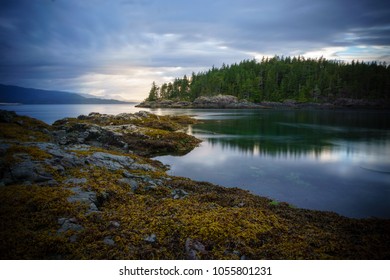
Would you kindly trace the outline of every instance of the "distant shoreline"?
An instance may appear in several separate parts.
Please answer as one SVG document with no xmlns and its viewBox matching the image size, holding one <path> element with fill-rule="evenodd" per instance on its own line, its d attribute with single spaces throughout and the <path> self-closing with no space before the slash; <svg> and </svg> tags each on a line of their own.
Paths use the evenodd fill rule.
<svg viewBox="0 0 390 280">
<path fill-rule="evenodd" d="M 97 97 L 86 97 L 81 94 L 69 92 L 52 90 L 47 90 L 31 88 L 26 88 L 18 86 L 8 85 L 4 85 L 0 84 L 0 104 L 14 104 L 33 105 L 54 104 L 125 104 L 134 103 L 136 102 L 111 99 L 105 99 Z"/>
<path fill-rule="evenodd" d="M 303 109 L 307 108 L 320 109 L 344 109 L 348 108 L 353 109 L 390 109 L 390 100 L 369 100 L 361 99 L 339 98 L 331 102 L 301 102 L 294 100 L 286 100 L 282 102 L 264 101 L 258 103 L 254 103 L 243 100 L 239 100 L 235 97 L 230 95 L 216 95 L 218 96 L 206 97 L 202 97 L 198 98 L 192 102 L 189 101 L 163 100 L 148 101 L 146 100 L 135 106 L 141 108 L 156 108 L 189 109 L 269 109 L 280 108 Z"/>
<path fill-rule="evenodd" d="M 105 103 L 0 103 L 0 106 L 11 106 L 28 105 L 112 105 L 131 104 L 136 104 L 140 102 L 131 101 L 127 102 L 123 101 L 124 102 L 116 103 L 109 103 L 111 102 Z"/>
<path fill-rule="evenodd" d="M 12 106 L 23 105 L 25 104 L 19 103 L 0 103 L 0 106 Z"/>
</svg>

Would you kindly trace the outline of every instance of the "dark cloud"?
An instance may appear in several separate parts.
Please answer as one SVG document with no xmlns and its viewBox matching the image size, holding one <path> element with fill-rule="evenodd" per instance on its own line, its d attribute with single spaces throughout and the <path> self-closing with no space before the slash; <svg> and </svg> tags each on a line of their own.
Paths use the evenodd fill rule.
<svg viewBox="0 0 390 280">
<path fill-rule="evenodd" d="M 342 47 L 343 51 L 334 52 L 341 59 L 356 55 L 356 48 L 347 56 L 348 49 L 363 45 L 367 47 L 362 54 L 375 59 L 388 58 L 390 45 L 390 6 L 387 1 L 325 0 L 321 1 L 305 0 L 291 0 L 193 1 L 124 0 L 112 1 L 101 0 L 89 1 L 63 0 L 2 0 L 0 12 L 0 83 L 10 83 L 40 87 L 40 84 L 56 87 L 55 81 L 62 86 L 68 82 L 77 90 L 77 82 L 81 77 L 91 74 L 117 75 L 117 71 L 129 68 L 156 68 L 156 75 L 171 76 L 175 73 L 160 73 L 165 69 L 180 67 L 187 69 L 206 69 L 213 65 L 236 62 L 257 54 L 271 55 L 276 54 L 284 55 L 301 54 Z M 373 51 L 368 56 L 367 49 Z M 85 88 L 85 84 L 78 87 Z"/>
</svg>

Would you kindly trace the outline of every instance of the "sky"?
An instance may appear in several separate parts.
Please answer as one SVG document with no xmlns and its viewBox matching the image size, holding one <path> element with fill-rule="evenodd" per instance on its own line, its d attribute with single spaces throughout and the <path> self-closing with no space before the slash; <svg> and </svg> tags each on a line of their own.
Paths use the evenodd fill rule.
<svg viewBox="0 0 390 280">
<path fill-rule="evenodd" d="M 295 56 L 302 55 L 308 58 L 322 57 L 346 61 L 356 60 L 390 62 L 390 1 L 364 0 L 201 0 L 181 0 L 0 0 L 0 83 L 42 89 L 67 91 L 94 95 L 99 97 L 140 101 L 147 97 L 153 80 L 158 84 L 171 81 L 176 77 L 207 70 L 213 66 L 219 67 L 223 64 L 237 63 L 245 59 L 260 59 L 264 56 Z"/>
</svg>

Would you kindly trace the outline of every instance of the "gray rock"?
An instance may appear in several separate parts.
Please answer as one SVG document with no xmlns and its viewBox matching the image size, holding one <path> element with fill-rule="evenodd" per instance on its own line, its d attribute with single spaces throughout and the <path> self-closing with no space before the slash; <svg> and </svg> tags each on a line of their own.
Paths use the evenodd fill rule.
<svg viewBox="0 0 390 280">
<path fill-rule="evenodd" d="M 145 187 L 144 188 L 145 191 L 150 191 L 155 189 L 158 187 L 156 185 L 152 184 L 153 185 L 149 185 Z"/>
<path fill-rule="evenodd" d="M 82 144 L 78 144 L 74 145 L 70 145 L 67 147 L 65 147 L 65 150 L 83 151 L 89 151 L 91 147 L 90 145 Z"/>
<path fill-rule="evenodd" d="M 113 240 L 111 236 L 108 236 L 103 239 L 103 243 L 109 246 L 113 246 L 115 245 L 115 241 Z"/>
<path fill-rule="evenodd" d="M 60 148 L 61 147 L 53 143 L 43 142 L 37 142 L 39 143 L 34 143 L 33 145 L 40 149 L 45 151 L 53 156 L 62 158 L 63 157 L 67 154 L 65 151 Z"/>
<path fill-rule="evenodd" d="M 126 156 L 116 155 L 108 153 L 102 152 L 96 152 L 87 158 L 89 163 L 95 165 L 99 167 L 104 167 L 110 170 L 115 171 L 122 169 L 130 169 L 137 170 L 154 171 L 155 168 L 147 164 L 140 164 L 135 162 L 135 160 L 130 157 Z"/>
<path fill-rule="evenodd" d="M 152 166 L 148 164 L 144 164 L 134 163 L 131 168 L 135 170 L 153 171 L 157 171 L 155 170 L 157 169 Z"/>
<path fill-rule="evenodd" d="M 188 192 L 185 191 L 181 189 L 176 189 L 171 192 L 171 194 L 173 199 L 182 199 L 188 196 Z"/>
<path fill-rule="evenodd" d="M 127 178 L 122 178 L 117 181 L 120 183 L 122 183 L 130 186 L 131 190 L 134 191 L 138 189 L 139 185 L 137 181 L 133 179 Z"/>
<path fill-rule="evenodd" d="M 126 170 L 122 173 L 124 177 L 129 178 L 134 178 L 135 175 L 134 175 Z"/>
<path fill-rule="evenodd" d="M 57 231 L 57 234 L 60 234 L 66 232 L 70 230 L 75 231 L 80 231 L 84 229 L 81 225 L 77 224 L 77 221 L 73 218 L 60 218 L 59 217 L 58 222 L 61 226 Z"/>
<path fill-rule="evenodd" d="M 112 228 L 119 228 L 120 227 L 120 223 L 117 221 L 110 221 L 109 223 L 109 227 Z"/>
<path fill-rule="evenodd" d="M 146 111 L 140 111 L 136 113 L 135 114 L 135 115 L 145 118 L 149 116 L 151 113 L 150 113 Z"/>
<path fill-rule="evenodd" d="M 87 183 L 87 179 L 85 178 L 70 178 L 64 181 L 65 184 L 74 184 L 76 185 L 85 184 Z"/>
<path fill-rule="evenodd" d="M 152 179 L 149 176 L 145 175 L 134 174 L 129 172 L 125 170 L 123 173 L 123 176 L 127 178 L 133 178 L 141 180 L 146 182 Z"/>
<path fill-rule="evenodd" d="M 121 169 L 127 168 L 131 168 L 134 161 L 132 158 L 125 156 L 116 155 L 102 152 L 96 152 L 89 157 L 88 156 L 88 161 L 93 164 L 100 167 L 104 167 L 110 170 L 115 171 Z"/>
<path fill-rule="evenodd" d="M 54 157 L 52 159 L 48 159 L 47 158 L 46 163 L 52 166 L 58 166 L 60 171 L 61 170 L 65 168 L 63 167 L 75 167 L 83 164 L 83 163 L 79 157 L 74 154 L 70 153 L 57 144 L 44 142 L 40 142 L 32 144 L 34 145 L 40 149 L 48 153 Z"/>
<path fill-rule="evenodd" d="M 156 234 L 152 233 L 152 234 L 145 237 L 144 239 L 146 242 L 153 243 L 157 242 L 157 238 Z"/>
<path fill-rule="evenodd" d="M 70 188 L 74 193 L 74 195 L 67 198 L 68 202 L 72 203 L 79 202 L 89 205 L 89 209 L 88 209 L 87 213 L 95 212 L 99 211 L 98 206 L 97 208 L 98 202 L 97 197 L 95 192 L 91 191 L 86 191 L 81 188 L 77 186 L 77 187 Z"/>
<path fill-rule="evenodd" d="M 15 163 L 8 168 L 3 175 L 3 179 L 6 184 L 19 183 L 28 181 L 34 183 L 40 183 L 50 181 L 54 179 L 52 174 L 48 173 L 42 165 L 38 162 L 32 161 L 27 155 L 26 157 L 22 157 L 23 161 Z"/>
</svg>

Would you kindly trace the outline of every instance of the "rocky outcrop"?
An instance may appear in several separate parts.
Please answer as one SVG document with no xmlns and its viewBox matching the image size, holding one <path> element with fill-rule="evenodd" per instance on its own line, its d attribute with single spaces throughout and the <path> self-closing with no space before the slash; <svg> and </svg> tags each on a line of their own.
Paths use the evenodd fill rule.
<svg viewBox="0 0 390 280">
<path fill-rule="evenodd" d="M 390 109 L 390 104 L 389 100 L 378 100 L 360 99 L 340 98 L 329 100 L 324 100 L 321 102 L 303 102 L 288 99 L 281 102 L 269 101 L 263 101 L 259 103 L 248 102 L 245 99 L 241 100 L 234 96 L 228 95 L 218 95 L 214 96 L 203 96 L 196 98 L 193 102 L 183 101 L 164 100 L 150 101 L 144 101 L 135 107 L 148 108 L 205 108 L 214 109 L 260 109 L 283 108 L 302 109 L 306 108 L 323 109 L 348 108 L 386 109 Z"/>
<path fill-rule="evenodd" d="M 138 154 L 144 156 L 149 156 L 167 153 L 178 154 L 184 154 L 188 152 L 198 145 L 200 141 L 194 137 L 185 133 L 178 131 L 194 120 L 184 116 L 157 116 L 144 111 L 133 114 L 129 114 L 109 115 L 96 113 L 92 113 L 87 116 L 80 116 L 76 119 L 69 118 L 57 121 L 53 124 L 54 131 L 52 133 L 56 141 L 61 145 L 81 145 L 85 144 L 106 149 L 114 149 L 121 152 Z"/>
<path fill-rule="evenodd" d="M 246 100 L 240 100 L 236 97 L 231 95 L 217 95 L 215 96 L 203 96 L 196 98 L 193 102 L 185 101 L 160 100 L 156 101 L 145 101 L 136 106 L 138 107 L 149 108 L 198 108 L 221 109 L 246 109 L 265 108 L 264 106 L 250 102 Z"/>
<path fill-rule="evenodd" d="M 389 109 L 390 107 L 390 100 L 377 100 L 361 99 L 341 98 L 337 98 L 332 102 L 334 106 L 338 107 L 349 108 L 362 108 L 373 109 L 371 108 L 378 109 Z"/>
</svg>

